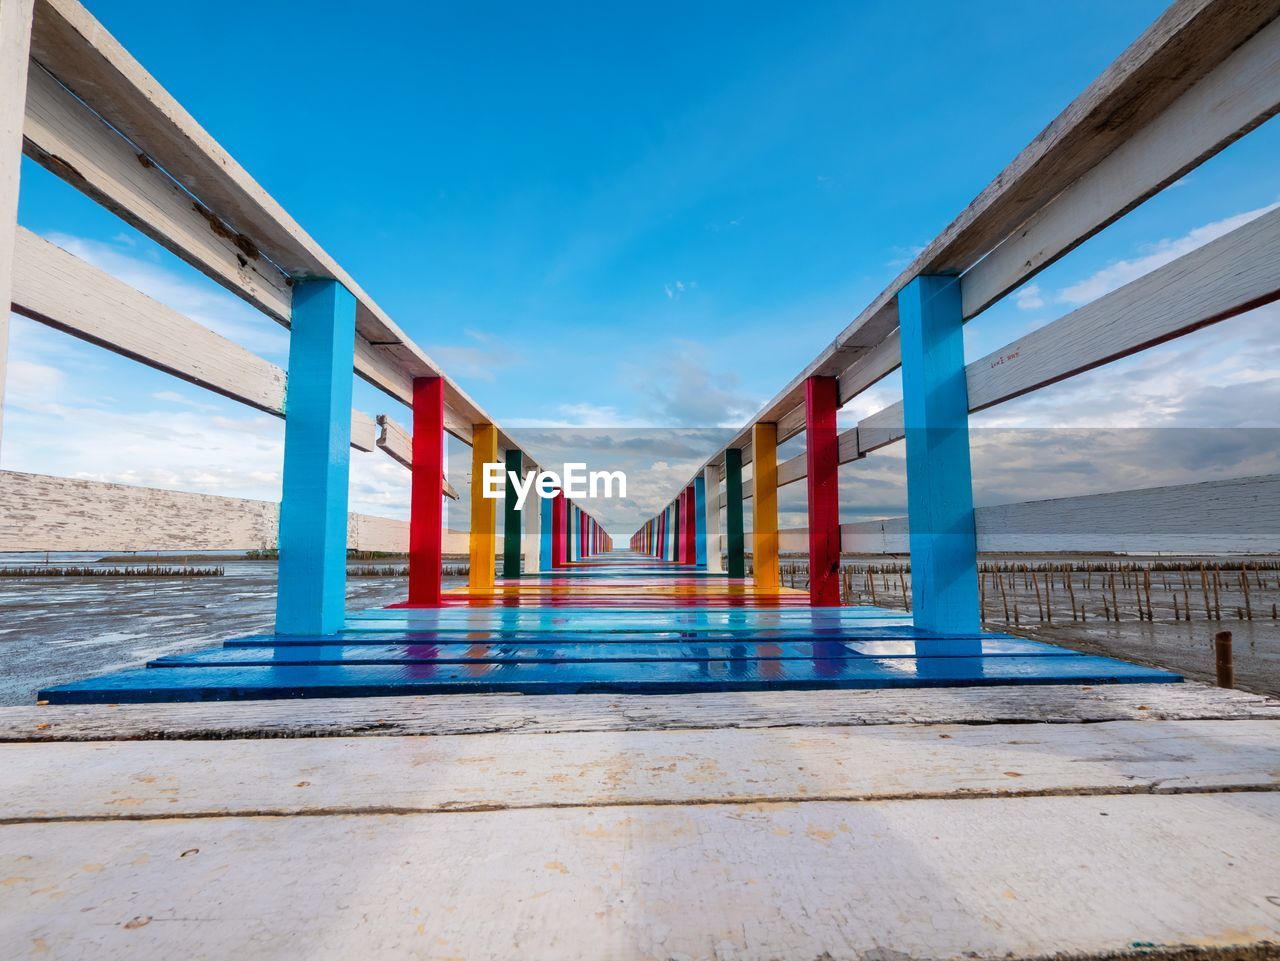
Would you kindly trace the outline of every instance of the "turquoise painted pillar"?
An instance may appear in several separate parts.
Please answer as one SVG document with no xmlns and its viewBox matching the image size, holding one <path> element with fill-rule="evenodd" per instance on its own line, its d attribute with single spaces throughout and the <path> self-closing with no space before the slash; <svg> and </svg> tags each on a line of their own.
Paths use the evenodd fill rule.
<svg viewBox="0 0 1280 961">
<path fill-rule="evenodd" d="M 700 472 L 694 479 L 694 507 L 695 527 L 698 531 L 696 538 L 696 566 L 701 569 L 707 569 L 708 549 L 707 539 L 708 535 L 707 526 L 704 520 L 706 516 L 706 495 L 705 478 Z"/>
<path fill-rule="evenodd" d="M 977 558 L 968 427 L 968 403 L 965 371 L 960 282 L 957 277 L 928 275 L 915 278 L 898 295 L 907 473 L 913 611 L 915 626 L 943 633 L 972 633 L 980 630 Z"/>
<path fill-rule="evenodd" d="M 349 454 L 356 301 L 352 294 L 336 280 L 297 281 L 293 287 L 285 426 L 283 479 L 279 526 L 279 551 L 276 632 L 282 634 L 332 634 L 344 627 L 345 601 Z"/>
</svg>

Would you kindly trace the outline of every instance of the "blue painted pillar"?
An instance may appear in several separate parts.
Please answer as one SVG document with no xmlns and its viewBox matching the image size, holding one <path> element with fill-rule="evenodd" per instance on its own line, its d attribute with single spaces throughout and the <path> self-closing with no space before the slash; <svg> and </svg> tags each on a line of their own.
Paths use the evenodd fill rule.
<svg viewBox="0 0 1280 961">
<path fill-rule="evenodd" d="M 912 280 L 898 295 L 907 473 L 914 624 L 937 632 L 968 633 L 980 631 L 977 558 L 968 427 L 968 408 L 959 277 L 925 275 Z"/>
<path fill-rule="evenodd" d="M 707 569 L 707 540 L 708 534 L 706 521 L 706 495 L 705 478 L 701 472 L 694 479 L 694 516 L 695 520 L 696 566 L 700 569 Z"/>
<path fill-rule="evenodd" d="M 286 404 L 283 480 L 279 527 L 279 551 L 276 632 L 282 634 L 331 634 L 343 628 L 345 607 L 348 485 L 356 301 L 352 294 L 336 280 L 315 280 L 295 282 L 293 290 Z"/>
</svg>

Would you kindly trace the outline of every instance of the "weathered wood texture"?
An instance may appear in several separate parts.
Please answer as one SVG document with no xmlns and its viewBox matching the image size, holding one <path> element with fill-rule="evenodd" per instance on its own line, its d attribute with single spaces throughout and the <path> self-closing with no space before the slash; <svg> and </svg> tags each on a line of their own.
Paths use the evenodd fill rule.
<svg viewBox="0 0 1280 961">
<path fill-rule="evenodd" d="M 1025 687 L 697 694 L 679 695 L 574 695 L 570 696 L 464 695 L 215 703 L 0 707 L 0 741 L 207 739 L 270 737 L 327 737 L 496 733 L 528 734 L 722 728 L 817 727 L 898 724 L 1088 723 L 1123 720 L 1191 720 L 1280 719 L 1280 700 L 1191 682 L 1174 685 L 1029 686 Z"/>
<path fill-rule="evenodd" d="M 483 410 L 426 355 L 331 257 L 76 0 L 38 0 L 32 29 L 31 58 L 41 79 L 29 106 L 24 132 L 29 155 L 206 274 L 282 323 L 288 323 L 288 277 L 331 278 L 343 284 L 358 299 L 355 373 L 407 405 L 411 404 L 413 376 L 445 377 L 446 429 L 469 443 L 472 424 L 491 420 Z M 502 450 L 514 446 L 504 434 L 499 441 Z"/>
<path fill-rule="evenodd" d="M 387 415 L 377 415 L 376 422 L 379 428 L 377 446 L 403 466 L 412 469 L 412 436 L 409 431 Z M 445 476 L 443 480 L 443 489 L 446 496 L 454 500 L 460 500 L 460 495 Z"/>
<path fill-rule="evenodd" d="M 283 417 L 287 377 L 285 371 L 228 339 L 208 329 L 23 228 L 17 228 L 11 306 L 19 314 L 265 412 Z M 373 451 L 377 433 L 371 417 L 353 410 L 351 446 L 363 451 Z"/>
<path fill-rule="evenodd" d="M 30 39 L 34 0 L 4 0 L 0 5 L 0 91 L 6 91 L 0 103 L 0 305 L 4 302 L 10 287 L 15 227 L 17 218 L 21 161 L 22 125 L 22 91 L 26 88 L 29 62 L 28 50 Z M 3 418 L 9 332 L 9 313 L 0 309 L 0 439 L 3 433 Z"/>
<path fill-rule="evenodd" d="M 27 152 L 41 164 L 143 232 L 278 321 L 287 324 L 292 310 L 289 278 L 255 249 L 251 240 L 228 229 L 206 208 L 194 202 L 181 186 L 114 130 L 38 63 L 32 71 L 28 92 L 24 130 Z M 66 79 L 74 85 L 74 73 Z"/>
<path fill-rule="evenodd" d="M 267 502 L 0 470 L 0 551 L 40 551 L 229 550 L 272 549 L 277 546 L 278 504 Z M 349 549 L 404 552 L 408 548 L 408 525 L 404 521 L 349 513 L 348 545 Z"/>
<path fill-rule="evenodd" d="M 1280 111 L 1280 21 L 1273 21 L 1232 53 L 1146 125 L 1134 131 L 1105 158 L 1081 172 L 1077 180 L 1042 206 L 1001 244 L 966 271 L 963 284 L 964 316 L 970 318 L 1086 239 Z"/>
<path fill-rule="evenodd" d="M 283 417 L 286 371 L 153 299 L 28 230 L 18 228 L 12 306 L 17 313 L 263 411 Z"/>
<path fill-rule="evenodd" d="M 842 404 L 898 366 L 896 296 L 907 283 L 921 274 L 978 274 L 966 280 L 966 317 L 1020 284 L 1275 113 L 1280 102 L 1280 30 L 1273 23 L 1280 14 L 1279 0 L 1178 0 L 1048 126 L 1044 129 L 920 255 L 734 437 L 728 447 L 746 446 L 753 423 L 777 421 L 801 403 L 803 382 L 810 376 L 838 376 Z"/>
<path fill-rule="evenodd" d="M 1121 722 L 1083 725 L 925 725 L 572 733 L 522 739 L 516 752 L 508 734 L 287 740 L 0 744 L 0 764 L 6 772 L 6 795 L 0 822 L 58 819 L 220 816 L 232 814 L 415 812 L 657 804 L 747 803 L 780 800 L 871 800 L 1083 794 L 1171 793 L 1218 790 L 1275 790 L 1280 787 L 1280 720 L 1245 721 Z"/>
<path fill-rule="evenodd" d="M 1280 940 L 1274 904 L 1269 901 L 1280 851 L 1280 793 L 1236 794 L 745 804 L 277 818 L 180 818 L 10 825 L 0 828 L 0 939 L 16 957 L 161 959 L 192 956 L 242 959 L 467 958 L 473 961 L 692 958 L 774 959 L 1007 958 L 1159 956 L 1160 946 L 1197 945 L 1196 957 L 1215 957 L 1211 948 L 1255 945 L 1255 953 L 1226 955 L 1237 960 L 1270 956 L 1260 942 Z"/>
<path fill-rule="evenodd" d="M 1280 538 L 1280 474 L 982 507 L 975 510 L 979 550 L 991 552 L 1051 551 L 1170 551 L 1200 553 L 1251 551 L 1272 552 Z M 843 551 L 855 553 L 907 553 L 907 517 L 841 525 Z"/>
</svg>

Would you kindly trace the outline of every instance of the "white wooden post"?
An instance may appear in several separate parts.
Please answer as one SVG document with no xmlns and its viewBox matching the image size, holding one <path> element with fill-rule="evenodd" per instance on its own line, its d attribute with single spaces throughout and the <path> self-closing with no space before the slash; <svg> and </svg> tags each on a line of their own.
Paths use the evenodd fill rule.
<svg viewBox="0 0 1280 961">
<path fill-rule="evenodd" d="M 716 465 L 707 465 L 704 469 L 705 495 L 705 528 L 704 535 L 706 547 L 707 572 L 722 572 L 720 524 L 720 497 L 719 493 L 720 471 Z"/>
<path fill-rule="evenodd" d="M 542 512 L 542 499 L 535 491 L 531 491 L 521 512 L 524 527 L 523 546 L 524 563 L 523 571 L 526 575 L 540 572 L 545 564 L 549 567 L 550 559 L 541 558 L 542 540 L 541 530 Z"/>
<path fill-rule="evenodd" d="M 29 52 L 34 0 L 0 0 L 0 441 L 3 436 L 3 419 L 12 281 L 12 266 L 16 230 Z"/>
</svg>

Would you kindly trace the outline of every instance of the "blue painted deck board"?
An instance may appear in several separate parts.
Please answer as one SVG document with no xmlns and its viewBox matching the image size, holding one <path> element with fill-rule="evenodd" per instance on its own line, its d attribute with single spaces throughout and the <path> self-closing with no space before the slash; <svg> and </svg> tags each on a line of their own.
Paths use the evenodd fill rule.
<svg viewBox="0 0 1280 961">
<path fill-rule="evenodd" d="M 919 629 L 906 612 L 876 607 L 722 606 L 715 603 L 665 606 L 653 598 L 616 596 L 578 607 L 523 601 L 521 606 L 452 606 L 439 609 L 389 609 L 349 613 L 340 631 L 319 634 L 255 635 L 228 640 L 219 648 L 159 658 L 147 666 L 40 691 L 40 698 L 56 704 L 501 692 L 530 694 L 590 692 L 664 694 L 696 692 L 1034 684 L 1087 684 L 1180 681 L 1175 674 L 1005 634 L 948 634 Z M 593 574 L 607 581 L 612 576 L 605 565 Z M 743 604 L 770 602 L 746 597 Z"/>
<path fill-rule="evenodd" d="M 598 692 L 652 694 L 781 689 L 842 689 L 1080 683 L 1171 682 L 1181 680 L 1177 675 L 1107 658 L 1080 655 L 1063 657 L 840 659 L 810 661 L 610 662 L 560 664 L 528 664 L 312 666 L 142 669 L 126 671 L 51 689 L 39 695 L 51 703 L 121 703 L 315 697 L 500 692 L 532 694 L 557 694 Z"/>
<path fill-rule="evenodd" d="M 227 647 L 264 647 L 325 644 L 384 644 L 395 641 L 417 644 L 436 642 L 442 644 L 523 642 L 531 644 L 688 644 L 692 641 L 811 641 L 866 640 L 953 641 L 994 639 L 1011 635 L 956 635 L 945 637 L 898 627 L 874 627 L 856 633 L 842 630 L 822 631 L 792 631 L 785 628 L 767 628 L 757 631 L 720 630 L 647 632 L 599 631 L 385 631 L 345 632 L 338 635 L 253 635 L 223 642 Z"/>
<path fill-rule="evenodd" d="M 595 643 L 585 641 L 567 644 L 462 643 L 391 644 L 352 646 L 337 644 L 243 647 L 229 647 L 154 659 L 148 666 L 165 668 L 192 666 L 375 664 L 414 663 L 539 663 L 758 660 L 824 660 L 846 658 L 971 657 L 976 654 L 986 657 L 1021 656 L 1069 657 L 1082 656 L 1071 651 L 1031 640 L 994 638 L 980 641 L 838 641 L 755 643 L 702 643 L 676 642 L 663 644 L 615 642 Z"/>
<path fill-rule="evenodd" d="M 1011 635 L 994 634 L 944 637 L 897 627 L 878 627 L 853 633 L 846 631 L 796 631 L 781 629 L 766 629 L 754 631 L 716 630 L 640 633 L 492 631 L 390 631 L 303 636 L 256 635 L 224 641 L 224 647 L 277 647 L 334 644 L 349 646 L 378 645 L 392 643 L 523 643 L 540 645 L 615 644 L 638 644 L 655 645 L 721 641 L 748 643 L 755 641 L 791 642 L 805 641 L 880 640 L 935 641 L 939 642 L 994 639 L 1012 639 Z"/>
</svg>

